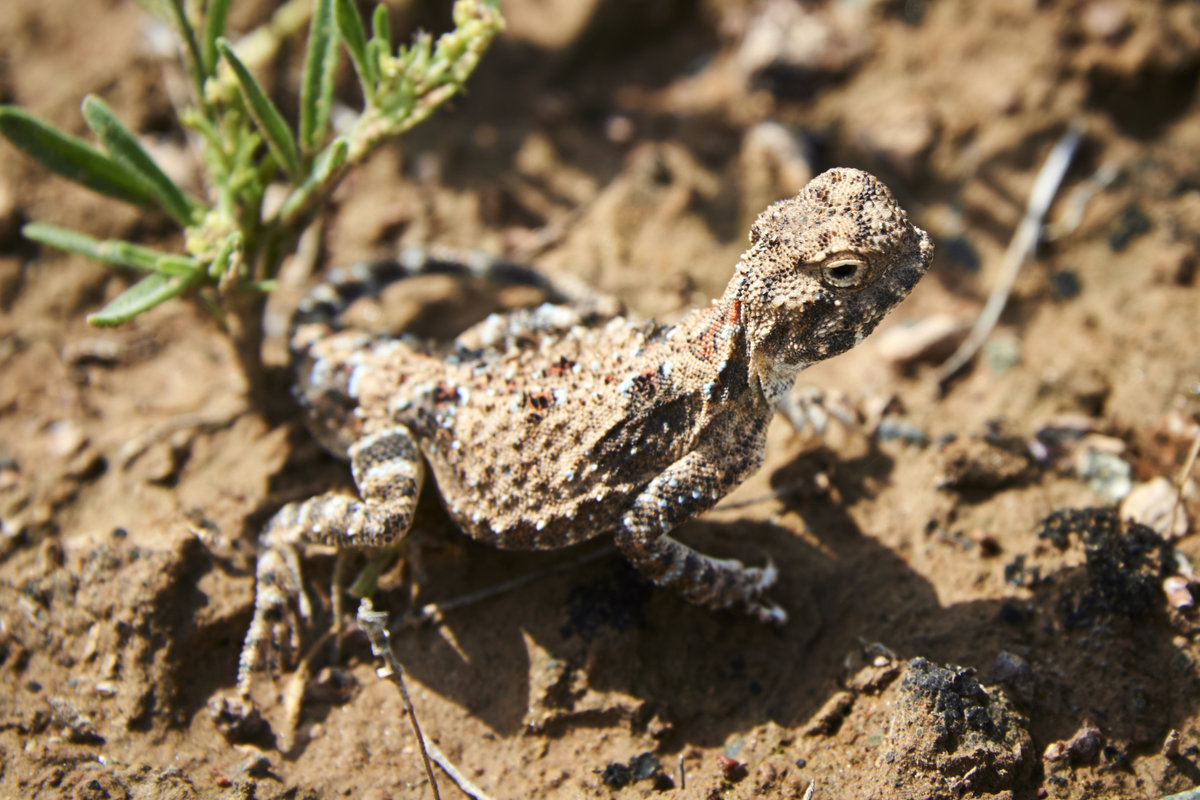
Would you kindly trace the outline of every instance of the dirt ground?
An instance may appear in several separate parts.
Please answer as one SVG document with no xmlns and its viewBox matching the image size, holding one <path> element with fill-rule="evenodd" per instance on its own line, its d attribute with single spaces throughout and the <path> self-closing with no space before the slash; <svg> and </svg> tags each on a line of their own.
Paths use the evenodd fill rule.
<svg viewBox="0 0 1200 800">
<path fill-rule="evenodd" d="M 1196 275 L 1200 230 L 1200 6 L 1190 1 L 1046 0 L 791 2 L 784 0 L 508 0 L 508 26 L 461 100 L 348 178 L 328 214 L 318 265 L 392 253 L 399 242 L 481 248 L 573 273 L 621 297 L 635 314 L 671 317 L 716 295 L 729 276 L 753 214 L 827 166 L 852 165 L 878 173 L 939 246 L 931 273 L 879 332 L 853 352 L 801 374 L 798 398 L 820 387 L 828 423 L 820 434 L 781 415 L 773 424 L 766 466 L 717 509 L 679 531 L 706 551 L 779 567 L 774 597 L 793 618 L 781 631 L 699 609 L 644 584 L 602 541 L 558 553 L 502 553 L 466 540 L 431 497 L 423 503 L 403 565 L 386 575 L 376 604 L 393 614 L 528 575 L 532 582 L 393 636 L 425 733 L 491 797 L 788 797 L 841 798 L 1156 798 L 1200 784 L 1200 630 L 1188 586 L 1200 543 L 1186 522 L 1200 514 L 1195 471 L 1172 522 L 1172 492 L 1200 426 L 1200 303 Z M 271 730 L 230 744 L 208 709 L 232 685 L 252 603 L 255 532 L 281 504 L 349 483 L 348 470 L 316 447 L 287 400 L 279 334 L 306 276 L 293 274 L 270 304 L 268 355 L 281 402 L 269 410 L 248 405 L 231 348 L 199 309 L 177 301 L 117 330 L 90 329 L 82 318 L 127 285 L 127 275 L 22 241 L 15 229 L 31 219 L 170 247 L 169 221 L 101 200 L 49 175 L 3 144 L 0 163 L 0 796 L 18 798 L 431 798 L 398 694 L 380 679 L 362 634 L 350 634 L 340 656 L 318 647 L 293 731 L 286 707 L 291 675 L 260 676 L 254 688 Z M 0 101 L 19 104 L 82 136 L 79 99 L 98 93 L 197 191 L 195 169 L 170 107 L 181 77 L 141 8 L 124 1 L 7 0 L 0 11 Z M 939 394 L 935 372 L 999 281 L 1003 255 L 1045 156 L 1071 125 L 1084 133 L 1033 260 L 1022 269 L 998 326 L 968 370 Z M 393 297 L 402 314 L 436 303 L 437 334 L 480 312 L 488 296 L 428 280 Z M 403 5 L 395 35 L 449 24 L 440 2 Z M 327 628 L 329 557 L 306 562 L 322 612 L 305 645 Z M 294 45 L 269 79 L 289 112 L 300 61 Z M 242 31 L 266 19 L 268 2 L 234 3 L 233 25 Z M 357 103 L 347 72 L 341 99 Z M 438 772 L 443 798 L 459 791 Z"/>
</svg>

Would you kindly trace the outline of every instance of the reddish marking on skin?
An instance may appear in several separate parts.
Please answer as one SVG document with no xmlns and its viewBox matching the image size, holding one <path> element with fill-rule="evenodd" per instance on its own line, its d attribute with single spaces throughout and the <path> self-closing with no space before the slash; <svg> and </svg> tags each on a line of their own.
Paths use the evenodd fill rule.
<svg viewBox="0 0 1200 800">
<path fill-rule="evenodd" d="M 735 298 L 723 319 L 718 315 L 715 308 L 709 311 L 712 320 L 699 341 L 692 349 L 696 356 L 706 361 L 712 360 L 716 356 L 715 339 L 718 333 L 727 325 L 738 325 L 741 321 L 741 301 Z"/>
<path fill-rule="evenodd" d="M 549 408 L 552 402 L 552 398 L 549 392 L 542 391 L 529 394 L 529 401 L 532 406 L 537 409 L 542 410 Z"/>
<path fill-rule="evenodd" d="M 530 417 L 533 421 L 540 420 L 544 412 L 550 408 L 553 403 L 553 397 L 549 391 L 538 391 L 536 392 L 525 392 L 523 395 L 523 405 L 531 410 Z"/>
<path fill-rule="evenodd" d="M 644 371 L 634 377 L 633 382 L 634 387 L 637 392 L 644 395 L 649 396 L 653 395 L 656 388 L 657 375 L 657 368 L 652 368 Z"/>
</svg>

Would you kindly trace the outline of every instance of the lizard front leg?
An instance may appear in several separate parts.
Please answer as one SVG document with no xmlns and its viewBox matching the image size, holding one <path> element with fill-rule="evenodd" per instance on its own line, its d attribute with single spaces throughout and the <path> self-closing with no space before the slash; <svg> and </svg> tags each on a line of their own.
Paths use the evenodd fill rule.
<svg viewBox="0 0 1200 800">
<path fill-rule="evenodd" d="M 299 620 L 307 620 L 311 614 L 300 575 L 298 551 L 311 544 L 354 550 L 384 546 L 402 537 L 409 530 L 424 475 L 424 463 L 410 430 L 399 426 L 368 434 L 353 444 L 348 452 L 355 481 L 361 500 L 341 493 L 328 493 L 282 507 L 269 521 L 260 536 L 261 551 L 256 568 L 256 590 L 254 616 L 246 636 L 239 663 L 238 688 L 244 696 L 248 691 L 251 672 L 259 665 L 269 665 L 269 655 L 282 649 L 291 658 L 299 649 Z"/>
<path fill-rule="evenodd" d="M 786 611 L 760 597 L 776 578 L 775 567 L 749 568 L 734 559 L 718 559 L 699 553 L 666 534 L 678 525 L 708 509 L 762 464 L 766 424 L 757 422 L 749 425 L 721 425 L 704 443 L 669 466 L 640 493 L 623 519 L 615 538 L 619 549 L 641 573 L 658 585 L 673 588 L 694 604 L 714 608 L 744 607 L 748 613 L 764 622 L 783 624 L 787 619 Z"/>
</svg>

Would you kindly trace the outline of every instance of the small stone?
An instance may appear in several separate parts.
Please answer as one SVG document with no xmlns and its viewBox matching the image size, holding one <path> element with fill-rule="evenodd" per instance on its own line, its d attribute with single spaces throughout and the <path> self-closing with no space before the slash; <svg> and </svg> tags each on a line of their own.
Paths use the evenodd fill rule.
<svg viewBox="0 0 1200 800">
<path fill-rule="evenodd" d="M 1186 535 L 1190 525 L 1186 509 L 1181 501 L 1180 493 L 1173 483 L 1165 477 L 1160 476 L 1134 486 L 1121 503 L 1120 510 L 1121 517 L 1146 525 L 1171 542 Z"/>
<path fill-rule="evenodd" d="M 1181 576 L 1170 576 L 1163 581 L 1163 590 L 1171 607 L 1180 610 L 1193 608 L 1195 604 L 1194 598 L 1189 588 L 1187 579 Z"/>
<path fill-rule="evenodd" d="M 912 180 L 920 175 L 927 155 L 938 140 L 939 124 L 932 105 L 923 99 L 915 98 L 880 105 L 863 123 L 859 130 L 858 141 L 864 149 L 875 153 L 907 179 Z"/>
<path fill-rule="evenodd" d="M 938 314 L 891 326 L 879 334 L 875 347 L 878 355 L 881 359 L 897 366 L 902 366 L 919 362 L 941 361 L 950 354 L 973 323 L 968 319 L 947 314 Z"/>
<path fill-rule="evenodd" d="M 978 438 L 955 440 L 942 449 L 939 455 L 942 464 L 939 488 L 961 491 L 968 490 L 994 491 L 998 489 L 1025 483 L 1037 474 L 1037 468 L 1023 441 L 1014 437 L 998 436 L 987 436 Z"/>
<path fill-rule="evenodd" d="M 725 780 L 732 782 L 737 782 L 744 778 L 747 773 L 746 764 L 736 759 L 722 753 L 717 755 L 717 762 L 720 769 Z"/>
<path fill-rule="evenodd" d="M 615 789 L 620 789 L 629 785 L 632 781 L 632 773 L 630 769 L 626 764 L 618 762 L 612 762 L 607 765 L 601 773 L 601 781 L 610 788 Z"/>
<path fill-rule="evenodd" d="M 1130 29 L 1130 22 L 1128 14 L 1122 3 L 1111 0 L 1095 0 L 1084 7 L 1080 20 L 1084 31 L 1091 38 L 1115 42 L 1125 35 Z"/>
<path fill-rule="evenodd" d="M 1001 651 L 997 656 L 993 664 L 990 675 L 992 681 L 998 683 L 1013 683 L 1032 679 L 1032 671 L 1027 661 L 1020 656 L 1007 651 Z"/>
<path fill-rule="evenodd" d="M 1072 764 L 1079 765 L 1093 764 L 1097 761 L 1103 741 L 1103 737 L 1099 729 L 1090 723 L 1086 723 L 1072 737 L 1066 744 L 1066 751 Z"/>
<path fill-rule="evenodd" d="M 1078 450 L 1076 454 L 1075 469 L 1080 478 L 1094 491 L 1098 493 L 1107 503 L 1116 503 L 1129 494 L 1132 489 L 1132 466 L 1126 461 L 1109 450 L 1100 448 L 1092 442 Z"/>
<path fill-rule="evenodd" d="M 627 144 L 634 138 L 636 131 L 633 121 L 629 117 L 622 115 L 615 115 L 607 119 L 605 126 L 605 135 L 608 140 L 615 144 Z"/>
</svg>

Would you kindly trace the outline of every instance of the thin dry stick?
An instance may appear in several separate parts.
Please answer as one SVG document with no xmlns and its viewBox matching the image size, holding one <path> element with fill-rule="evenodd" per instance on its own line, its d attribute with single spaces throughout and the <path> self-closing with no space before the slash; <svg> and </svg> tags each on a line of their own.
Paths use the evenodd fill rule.
<svg viewBox="0 0 1200 800">
<path fill-rule="evenodd" d="M 420 748 L 426 769 L 435 797 L 439 796 L 430 765 L 431 759 L 438 764 L 450 779 L 466 794 L 476 800 L 493 800 L 490 796 L 463 775 L 434 742 L 426 740 L 419 727 L 412 704 L 403 679 L 403 669 L 395 657 L 391 648 L 387 629 L 388 619 L 385 612 L 374 612 L 369 599 L 364 598 L 358 610 L 358 622 L 370 640 L 374 654 L 384 659 L 386 666 L 376 671 L 380 678 L 389 678 L 399 689 Z"/>
<path fill-rule="evenodd" d="M 1188 455 L 1176 481 L 1176 498 L 1172 510 L 1171 520 L 1167 529 L 1168 535 L 1173 535 L 1183 501 L 1183 492 L 1184 486 L 1196 462 L 1198 454 L 1200 454 L 1200 430 L 1193 439 Z"/>
<path fill-rule="evenodd" d="M 462 774 L 443 752 L 432 741 L 428 741 L 426 745 L 429 751 L 430 756 L 462 791 L 475 800 L 492 800 L 492 798 Z"/>
<path fill-rule="evenodd" d="M 951 357 L 937 371 L 938 392 L 944 392 L 947 383 L 975 356 L 999 319 L 1021 266 L 1034 253 L 1043 221 L 1082 137 L 1080 129 L 1071 126 L 1062 136 L 1047 157 L 1035 181 L 1024 216 L 1017 228 L 1006 252 L 999 280 L 969 335 Z"/>
<path fill-rule="evenodd" d="M 376 673 L 378 677 L 391 680 L 398 688 L 420 750 L 425 770 L 433 792 L 435 800 L 440 800 L 440 794 L 432 769 L 425 739 L 421 731 L 403 676 L 403 669 L 395 657 L 390 645 L 387 628 L 388 618 L 386 612 L 375 612 L 369 598 L 363 598 L 358 609 L 357 622 L 367 635 L 374 655 L 383 659 L 385 666 L 377 669 Z"/>
<path fill-rule="evenodd" d="M 313 662 L 326 645 L 333 634 L 333 630 L 328 630 L 311 646 L 297 666 L 290 678 L 284 693 L 284 727 L 282 733 L 280 750 L 285 753 L 290 751 L 295 741 L 295 735 L 299 725 L 305 688 L 311 672 Z"/>
</svg>

